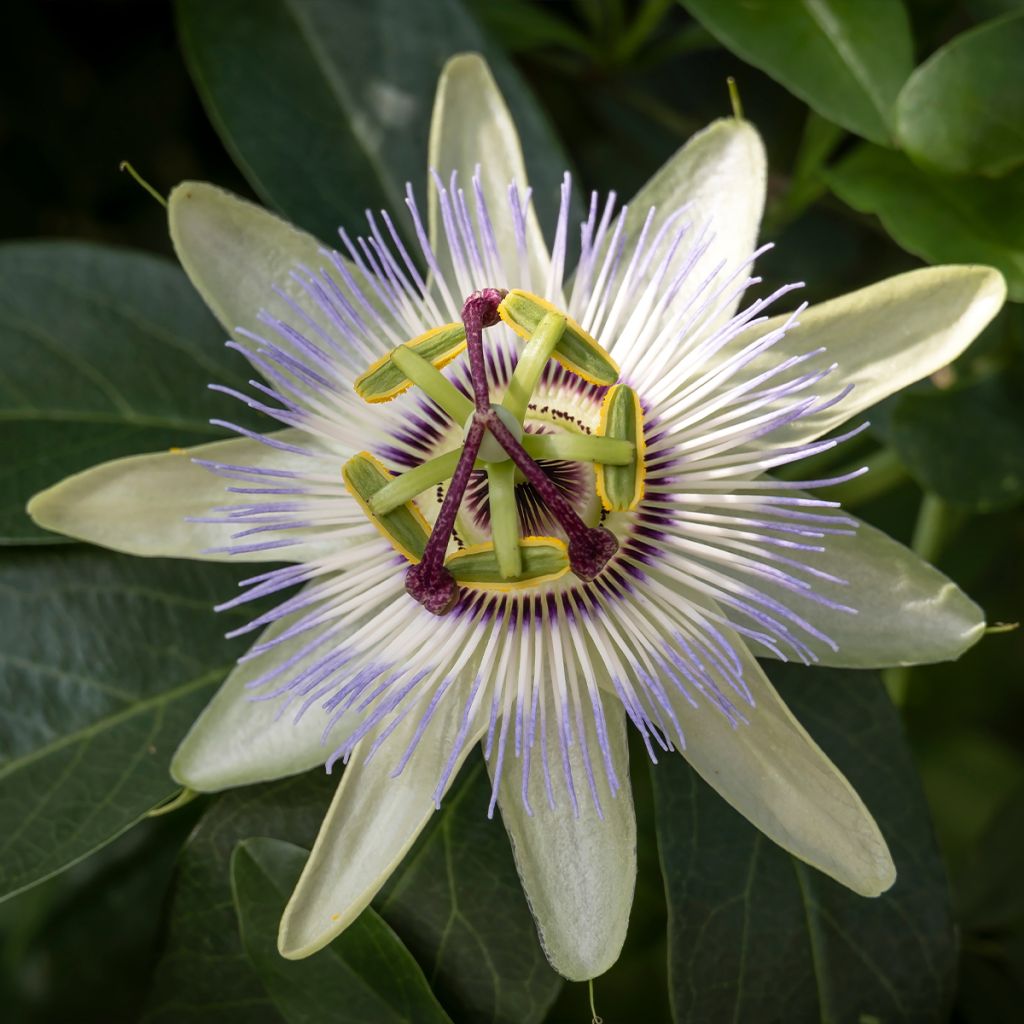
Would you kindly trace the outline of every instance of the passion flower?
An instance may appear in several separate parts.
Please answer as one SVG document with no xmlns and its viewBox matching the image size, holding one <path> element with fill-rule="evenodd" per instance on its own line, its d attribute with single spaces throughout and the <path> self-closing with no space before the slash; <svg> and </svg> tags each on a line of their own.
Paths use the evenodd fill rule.
<svg viewBox="0 0 1024 1024">
<path fill-rule="evenodd" d="M 368 235 L 329 249 L 268 213 L 208 185 L 186 182 L 170 195 L 171 234 L 184 268 L 258 375 L 246 391 L 223 388 L 285 429 L 262 433 L 223 420 L 240 438 L 190 450 L 135 457 L 96 467 L 35 497 L 30 510 L 41 525 L 134 554 L 287 563 L 249 577 L 225 608 L 268 596 L 279 600 L 245 627 L 258 638 L 181 745 L 172 769 L 183 785 L 209 791 L 347 761 L 336 797 L 282 923 L 281 952 L 293 958 L 318 950 L 359 914 L 408 850 L 469 752 L 480 742 L 541 939 L 552 964 L 568 978 L 591 978 L 615 962 L 625 934 L 635 877 L 635 824 L 629 785 L 626 727 L 631 722 L 653 759 L 679 753 L 732 805 L 784 848 L 865 896 L 883 892 L 896 877 L 886 844 L 863 802 L 782 704 L 755 656 L 861 667 L 955 658 L 982 634 L 982 613 L 954 585 L 903 547 L 841 512 L 820 490 L 842 479 L 776 480 L 771 471 L 840 444 L 832 428 L 954 358 L 997 312 L 1006 291 L 999 273 L 979 266 L 921 269 L 826 304 L 768 318 L 793 285 L 738 308 L 751 277 L 765 182 L 763 149 L 754 128 L 738 118 L 716 122 L 681 149 L 628 207 L 594 196 L 572 246 L 568 175 L 550 251 L 534 214 L 515 128 L 481 59 L 458 57 L 443 72 L 433 122 L 428 216 L 423 218 L 410 187 L 406 222 L 371 215 Z"/>
</svg>

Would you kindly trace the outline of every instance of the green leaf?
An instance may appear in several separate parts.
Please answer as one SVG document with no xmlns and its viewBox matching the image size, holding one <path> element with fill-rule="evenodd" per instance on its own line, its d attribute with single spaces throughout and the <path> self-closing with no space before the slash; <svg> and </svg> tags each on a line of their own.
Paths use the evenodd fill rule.
<svg viewBox="0 0 1024 1024">
<path fill-rule="evenodd" d="M 435 84 L 446 59 L 458 51 L 479 51 L 486 56 L 516 118 L 541 212 L 553 222 L 558 180 L 567 163 L 542 113 L 509 61 L 489 43 L 458 0 L 380 0 L 367 4 L 326 0 L 178 0 L 179 33 L 194 82 L 218 133 L 260 197 L 299 225 L 329 241 L 340 224 L 358 233 L 365 223 L 364 209 L 389 208 L 395 215 L 403 212 L 407 180 L 419 191 L 425 183 L 427 143 Z"/>
<path fill-rule="evenodd" d="M 489 789 L 482 763 L 476 758 L 456 782 L 437 813 L 373 905 L 415 957 L 440 1000 L 462 1024 L 540 1024 L 563 983 L 545 962 L 518 880 L 505 832 L 498 821 L 486 818 Z M 271 1004 L 243 951 L 232 906 L 227 866 L 237 841 L 256 835 L 282 839 L 310 848 L 337 782 L 321 772 L 313 772 L 282 782 L 230 792 L 220 797 L 202 819 L 182 855 L 165 951 L 145 1020 L 147 1024 L 280 1024 L 283 1015 Z"/>
<path fill-rule="evenodd" d="M 283 839 L 306 847 L 311 846 L 336 782 L 319 770 L 279 782 L 229 792 L 216 799 L 201 819 L 180 857 L 163 958 L 158 966 L 144 1021 L 148 1024 L 282 1024 L 283 1017 L 268 996 L 243 949 L 231 895 L 229 869 L 231 854 L 239 841 L 255 835 Z"/>
<path fill-rule="evenodd" d="M 997 375 L 978 382 L 941 391 L 933 389 L 905 393 L 896 400 L 890 422 L 890 441 L 905 466 L 922 487 L 947 501 L 983 513 L 1013 506 L 1024 499 L 1024 410 L 1007 382 Z"/>
<path fill-rule="evenodd" d="M 1024 26 L 1024 12 L 1018 12 L 967 31 L 946 44 L 913 72 L 900 94 L 897 106 L 897 128 L 901 147 L 917 161 L 953 173 L 979 173 L 998 177 L 1024 163 Z"/>
<path fill-rule="evenodd" d="M 971 724 L 961 708 L 943 709 L 951 724 L 945 732 L 913 726 L 920 738 L 915 745 L 915 760 L 930 807 L 937 837 L 951 875 L 958 876 L 970 854 L 980 840 L 999 808 L 1016 790 L 1024 788 L 1024 752 L 1015 747 L 1011 740 Z M 1014 656 L 999 648 L 997 639 L 993 638 L 997 653 L 992 662 L 1000 670 Z M 964 676 L 986 675 L 985 665 L 972 658 L 973 663 L 963 666 Z M 945 680 L 929 677 L 920 681 L 923 687 L 942 686 Z M 999 701 L 998 687 L 992 687 L 988 699 Z M 967 550 L 967 558 L 976 557 L 975 551 Z M 992 519 L 987 519 L 985 529 L 991 530 Z"/>
<path fill-rule="evenodd" d="M 491 788 L 481 758 L 473 758 L 402 864 L 374 902 L 374 907 L 401 937 L 423 967 L 441 1001 L 459 1021 L 469 1024 L 540 1024 L 563 982 L 547 964 L 519 883 L 508 839 L 498 820 L 486 817 Z"/>
<path fill-rule="evenodd" d="M 23 510 L 31 494 L 97 462 L 142 451 L 195 444 L 219 436 L 207 421 L 226 405 L 206 389 L 209 383 L 237 381 L 244 370 L 244 362 L 223 348 L 224 335 L 182 273 L 170 261 L 144 254 L 84 243 L 34 242 L 0 246 L 0 421 L 3 425 L 4 461 L 0 474 L 0 543 L 51 543 L 60 539 L 34 525 Z M 244 422 L 249 422 L 247 411 L 238 408 Z"/>
<path fill-rule="evenodd" d="M 669 967 L 675 1021 L 738 1020 L 754 1024 L 776 1021 L 866 1021 L 930 1022 L 945 1019 L 954 981 L 956 944 L 942 862 L 936 849 L 924 801 L 898 718 L 877 675 L 850 671 L 771 665 L 771 673 L 787 703 L 868 804 L 886 835 L 900 874 L 893 889 L 875 899 L 860 898 L 773 845 L 727 805 L 676 756 L 652 768 L 660 849 L 669 910 Z"/>
<path fill-rule="evenodd" d="M 329 1020 L 338 1024 L 362 1024 L 368 1020 L 380 1024 L 440 1024 L 451 1021 L 435 998 L 419 966 L 394 933 L 371 908 L 366 909 L 348 929 L 319 954 L 296 962 L 283 959 L 277 949 L 277 932 L 283 909 L 307 859 L 307 851 L 290 843 L 265 837 L 241 841 L 231 858 L 231 881 L 243 944 L 271 999 L 288 1024 L 317 1024 Z"/>
<path fill-rule="evenodd" d="M 216 616 L 211 606 L 236 586 L 237 570 L 191 563 L 143 561 L 76 547 L 10 552 L 0 567 L 0 862 L 0 896 L 10 895 L 67 867 L 115 838 L 179 789 L 167 772 L 173 750 L 245 644 L 222 639 L 229 622 L 244 622 L 243 615 Z"/>
<path fill-rule="evenodd" d="M 177 850 L 197 816 L 188 812 L 139 825 L 83 862 L 0 905 L 0 999 L 6 1024 L 52 1021 L 107 1022 L 136 1021 L 144 1001 L 152 970 L 156 962 L 163 904 L 174 869 Z"/>
<path fill-rule="evenodd" d="M 1020 851 L 1024 842 L 1024 790 L 1018 789 L 1002 806 L 985 831 L 957 885 L 960 923 L 964 931 L 962 964 L 956 1006 L 968 1024 L 1015 1020 L 1024 997 L 1024 892 L 1020 884 Z"/>
<path fill-rule="evenodd" d="M 499 39 L 509 52 L 530 54 L 543 47 L 561 48 L 587 56 L 593 55 L 594 48 L 586 36 L 567 19 L 528 0 L 505 0 L 497 5 L 490 0 L 468 0 L 467 6 L 495 38 Z"/>
<path fill-rule="evenodd" d="M 877 143 L 889 143 L 893 134 L 894 108 L 900 89 L 913 68 L 913 46 L 909 21 L 902 0 L 680 0 L 681 4 L 728 49 L 776 79 L 823 116 Z"/>
<path fill-rule="evenodd" d="M 932 263 L 985 263 L 997 268 L 1006 276 L 1010 299 L 1024 302 L 1024 168 L 998 180 L 953 177 L 922 171 L 901 154 L 865 144 L 825 174 L 830 186 L 841 199 L 859 211 L 877 215 L 893 239 L 906 250 Z"/>
<path fill-rule="evenodd" d="M 1020 5 L 1019 0 L 965 0 L 964 6 L 968 15 L 975 21 L 982 21 L 994 18 L 1004 14 L 1018 11 Z"/>
</svg>

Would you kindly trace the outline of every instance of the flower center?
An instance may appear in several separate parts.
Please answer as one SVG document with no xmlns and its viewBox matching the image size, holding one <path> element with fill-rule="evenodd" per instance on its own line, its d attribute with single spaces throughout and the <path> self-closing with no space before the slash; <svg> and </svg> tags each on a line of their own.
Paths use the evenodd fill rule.
<svg viewBox="0 0 1024 1024">
<path fill-rule="evenodd" d="M 463 587 L 489 590 L 534 587 L 571 572 L 585 583 L 597 579 L 619 547 L 614 534 L 602 525 L 588 525 L 556 479 L 550 463 L 593 462 L 597 496 L 607 512 L 633 509 L 643 495 L 644 464 L 642 412 L 633 390 L 617 383 L 618 369 L 597 342 L 568 317 L 533 294 L 489 288 L 469 296 L 462 309 L 462 322 L 438 327 L 400 346 L 358 377 L 355 390 L 368 402 L 386 401 L 415 384 L 462 428 L 462 445 L 395 476 L 366 452 L 351 458 L 342 471 L 346 486 L 372 521 L 411 564 L 406 575 L 406 590 L 429 611 L 441 615 L 456 605 Z M 603 393 L 600 422 L 593 435 L 524 433 L 524 422 L 545 367 L 552 356 L 569 372 Z M 503 321 L 526 341 L 500 404 L 491 402 L 483 344 L 483 331 Z M 448 554 L 460 507 L 481 470 L 486 474 L 491 541 Z M 562 537 L 522 535 L 517 487 L 529 486 L 535 521 L 556 522 Z M 466 350 L 472 403 L 439 369 Z M 448 484 L 432 527 L 428 525 L 414 498 L 448 479 Z"/>
<path fill-rule="evenodd" d="M 479 448 L 478 459 L 489 464 L 494 464 L 508 461 L 510 456 L 507 450 L 499 443 L 491 432 L 487 431 L 484 435 Z M 523 424 L 509 411 L 503 407 L 492 403 L 490 409 L 514 437 L 517 443 L 521 443 L 523 434 Z M 464 442 L 469 437 L 474 421 L 479 417 L 475 409 L 466 420 L 463 427 Z"/>
</svg>

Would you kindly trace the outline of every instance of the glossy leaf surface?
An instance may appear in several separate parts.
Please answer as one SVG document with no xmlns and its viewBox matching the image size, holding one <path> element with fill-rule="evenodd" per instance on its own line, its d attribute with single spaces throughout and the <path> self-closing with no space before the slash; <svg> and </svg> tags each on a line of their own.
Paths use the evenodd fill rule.
<svg viewBox="0 0 1024 1024">
<path fill-rule="evenodd" d="M 826 173 L 829 185 L 838 196 L 858 211 L 877 215 L 892 238 L 906 250 L 932 263 L 980 263 L 994 266 L 1005 275 L 1011 300 L 1024 301 L 1024 171 L 1017 171 L 1001 179 L 961 178 L 922 171 L 902 154 L 872 146 L 863 146 Z"/>
<path fill-rule="evenodd" d="M 37 552 L 10 552 L 0 567 L 0 859 L 0 896 L 13 893 L 67 867 L 116 837 L 179 789 L 167 772 L 172 753 L 200 710 L 246 646 L 222 638 L 227 620 L 214 614 L 211 605 L 234 588 L 238 570 L 178 562 L 137 560 L 76 546 Z"/>
<path fill-rule="evenodd" d="M 371 4 L 339 3 L 328 0 L 178 0 L 179 33 L 195 84 L 221 138 L 263 201 L 324 240 L 334 240 L 338 225 L 360 234 L 365 224 L 364 210 L 385 207 L 397 214 L 404 212 L 405 184 L 410 181 L 420 196 L 426 180 L 427 140 L 432 99 L 437 77 L 448 57 L 460 51 L 484 51 L 513 111 L 523 138 L 528 167 L 547 223 L 557 197 L 557 182 L 566 165 L 549 126 L 510 62 L 483 35 L 459 0 L 434 0 L 430 3 L 378 0 Z"/>
<path fill-rule="evenodd" d="M 456 1021 L 504 1024 L 540 1024 L 562 984 L 544 960 L 519 884 L 505 832 L 498 821 L 486 818 L 489 789 L 482 763 L 474 758 L 373 905 L 417 960 L 439 999 Z M 164 957 L 160 965 L 145 1021 L 173 1024 L 184 1021 L 208 1024 L 277 1024 L 284 1019 L 265 992 L 242 947 L 230 893 L 229 860 L 238 841 L 257 835 L 311 847 L 337 782 L 321 772 L 315 771 L 281 782 L 229 792 L 217 798 L 190 839 L 181 857 Z"/>
<path fill-rule="evenodd" d="M 208 392 L 207 384 L 237 382 L 245 371 L 243 362 L 223 347 L 225 336 L 179 269 L 169 261 L 146 254 L 85 243 L 35 242 L 7 244 L 0 249 L 0 414 L 6 456 L 0 472 L 0 543 L 51 543 L 61 539 L 32 524 L 23 509 L 31 494 L 95 463 L 132 453 L 191 445 L 224 435 L 207 421 L 228 408 L 247 422 L 247 411 Z"/>
<path fill-rule="evenodd" d="M 732 51 L 776 79 L 823 116 L 873 141 L 884 143 L 891 139 L 894 107 L 899 91 L 912 68 L 912 42 L 908 18 L 901 0 L 680 0 L 685 8 Z"/>
<path fill-rule="evenodd" d="M 951 40 L 914 71 L 900 95 L 897 110 L 899 140 L 903 148 L 917 160 L 952 173 L 978 173 L 999 176 L 1024 163 L 1024 23 L 1024 11 L 982 25 Z"/>
<path fill-rule="evenodd" d="M 450 1019 L 434 997 L 420 968 L 392 931 L 369 907 L 345 932 L 320 954 L 300 961 L 285 961 L 277 951 L 277 933 L 282 911 L 304 865 L 308 851 L 280 840 L 259 837 L 241 841 L 231 857 L 231 881 L 243 944 L 272 1001 L 289 1024 L 309 1024 L 329 1020 L 342 1024 L 361 1024 L 367 1020 L 387 1024 L 450 1024 Z"/>
<path fill-rule="evenodd" d="M 659 843 L 669 908 L 669 972 L 675 1021 L 742 1020 L 746 1022 L 895 1020 L 923 1023 L 942 1019 L 953 991 L 956 945 L 945 879 L 917 778 L 901 733 L 900 721 L 876 675 L 835 670 L 812 670 L 772 664 L 770 672 L 790 706 L 863 797 L 886 833 L 899 873 L 894 889 L 873 900 L 858 897 L 770 843 L 694 775 L 680 758 L 667 759 L 653 768 Z"/>
<path fill-rule="evenodd" d="M 946 391 L 932 389 L 901 395 L 895 402 L 890 423 L 890 441 L 909 470 L 924 488 L 949 502 L 979 512 L 990 512 L 1016 505 L 1024 496 L 1024 412 L 1011 383 L 997 376 Z"/>
</svg>

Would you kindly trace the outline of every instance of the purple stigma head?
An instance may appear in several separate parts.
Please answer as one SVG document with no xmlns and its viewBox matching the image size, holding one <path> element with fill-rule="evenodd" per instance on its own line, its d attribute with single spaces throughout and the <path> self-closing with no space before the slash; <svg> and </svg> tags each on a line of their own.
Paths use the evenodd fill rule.
<svg viewBox="0 0 1024 1024">
<path fill-rule="evenodd" d="M 508 290 L 490 287 L 479 290 L 473 293 L 466 299 L 462 309 L 462 316 L 464 320 L 479 318 L 480 327 L 485 329 L 496 325 L 501 320 L 498 312 L 498 307 L 507 294 Z"/>
<path fill-rule="evenodd" d="M 571 570 L 577 577 L 586 582 L 592 581 L 598 577 L 608 562 L 618 549 L 618 543 L 612 532 L 603 527 L 593 527 L 570 539 L 568 546 L 568 553 Z"/>
<path fill-rule="evenodd" d="M 405 583 L 406 589 L 411 596 L 432 614 L 440 616 L 450 611 L 458 601 L 461 590 L 449 571 L 441 565 L 432 570 L 422 562 L 409 567 L 406 574 Z"/>
</svg>

